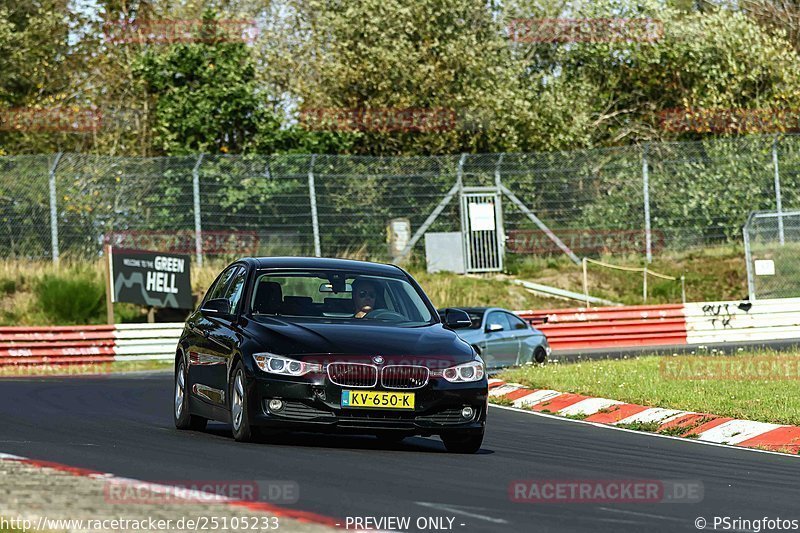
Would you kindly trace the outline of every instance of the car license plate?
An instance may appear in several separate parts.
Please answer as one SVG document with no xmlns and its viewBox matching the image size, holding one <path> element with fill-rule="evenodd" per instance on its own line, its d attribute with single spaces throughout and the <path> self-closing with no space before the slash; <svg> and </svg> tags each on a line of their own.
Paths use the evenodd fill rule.
<svg viewBox="0 0 800 533">
<path fill-rule="evenodd" d="M 406 393 L 375 391 L 365 391 L 343 390 L 341 398 L 341 406 L 351 408 L 407 409 L 414 410 L 414 393 Z"/>
</svg>

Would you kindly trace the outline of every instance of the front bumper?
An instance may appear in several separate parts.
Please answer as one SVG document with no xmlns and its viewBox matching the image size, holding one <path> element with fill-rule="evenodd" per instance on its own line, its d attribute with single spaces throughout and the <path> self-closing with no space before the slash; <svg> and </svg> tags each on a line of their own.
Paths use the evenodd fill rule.
<svg viewBox="0 0 800 533">
<path fill-rule="evenodd" d="M 303 380 L 261 375 L 255 375 L 250 392 L 250 422 L 258 426 L 313 431 L 341 433 L 371 433 L 400 432 L 410 435 L 430 436 L 456 432 L 461 433 L 484 432 L 487 410 L 488 384 L 487 379 L 472 383 L 451 383 L 441 378 L 432 379 L 425 387 L 419 389 L 388 392 L 415 392 L 415 408 L 411 410 L 341 408 L 341 390 L 363 390 L 335 385 L 325 378 Z M 285 405 L 282 410 L 273 412 L 268 405 L 271 399 L 281 399 Z M 471 406 L 475 414 L 468 419 L 461 415 L 462 408 Z M 388 391 L 379 385 L 368 390 Z"/>
</svg>

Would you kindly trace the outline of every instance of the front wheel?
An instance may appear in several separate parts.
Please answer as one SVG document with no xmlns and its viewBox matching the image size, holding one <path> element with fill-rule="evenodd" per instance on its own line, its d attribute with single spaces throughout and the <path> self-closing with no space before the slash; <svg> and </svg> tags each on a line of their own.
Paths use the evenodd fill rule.
<svg viewBox="0 0 800 533">
<path fill-rule="evenodd" d="M 474 454 L 480 450 L 484 436 L 484 430 L 477 433 L 457 434 L 459 433 L 442 435 L 441 438 L 447 451 L 451 453 L 470 454 Z"/>
<path fill-rule="evenodd" d="M 230 386 L 230 398 L 232 433 L 236 441 L 243 442 L 248 442 L 254 439 L 256 435 L 255 428 L 251 427 L 249 421 L 249 417 L 248 400 L 246 392 L 246 384 L 244 368 L 240 361 L 234 371 Z"/>
<path fill-rule="evenodd" d="M 186 389 L 188 382 L 186 368 L 182 357 L 176 367 L 174 383 L 174 407 L 173 412 L 175 425 L 177 429 L 189 429 L 197 431 L 203 431 L 207 424 L 207 419 L 194 415 L 190 414 L 188 405 L 189 399 L 188 391 Z"/>
</svg>

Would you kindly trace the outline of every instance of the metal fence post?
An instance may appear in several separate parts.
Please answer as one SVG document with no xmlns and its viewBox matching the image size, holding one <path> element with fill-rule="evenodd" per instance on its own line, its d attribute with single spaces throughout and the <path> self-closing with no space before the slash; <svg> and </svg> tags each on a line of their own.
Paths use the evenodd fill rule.
<svg viewBox="0 0 800 533">
<path fill-rule="evenodd" d="M 470 273 L 472 262 L 470 255 L 470 247 L 468 246 L 469 232 L 469 228 L 464 209 L 463 182 L 463 169 L 464 163 L 467 157 L 467 153 L 462 153 L 460 157 L 457 169 L 456 181 L 459 197 L 459 210 L 461 222 L 462 246 L 462 253 L 464 261 L 464 273 Z"/>
<path fill-rule="evenodd" d="M 755 213 L 750 213 L 746 223 L 743 227 L 743 239 L 745 251 L 746 269 L 749 301 L 755 301 L 756 297 L 755 292 L 754 275 L 753 271 L 749 235 L 749 229 Z"/>
<path fill-rule="evenodd" d="M 649 186 L 649 173 L 647 155 L 647 143 L 644 143 L 642 151 L 642 166 L 643 188 L 644 213 L 645 221 L 646 255 L 647 264 L 652 262 L 652 239 L 651 230 L 650 209 Z"/>
<path fill-rule="evenodd" d="M 203 265 L 202 227 L 201 220 L 200 186 L 199 179 L 199 169 L 204 157 L 204 153 L 201 153 L 192 171 L 193 185 L 194 222 L 195 228 L 195 241 L 196 261 L 199 267 Z"/>
<path fill-rule="evenodd" d="M 316 155 L 317 154 L 312 154 L 310 164 L 308 175 L 308 180 L 310 203 L 311 208 L 312 226 L 314 242 L 315 257 L 321 257 L 321 251 L 319 225 L 315 187 L 315 179 L 313 171 Z"/>
<path fill-rule="evenodd" d="M 504 270 L 505 260 L 506 236 L 504 226 L 504 220 L 502 204 L 502 189 L 501 170 L 500 170 L 505 153 L 500 153 L 497 160 L 495 168 L 495 184 L 497 192 L 497 218 L 499 222 L 497 225 L 497 233 L 499 256 L 499 267 L 502 272 Z"/>
<path fill-rule="evenodd" d="M 62 152 L 58 152 L 53 163 L 49 170 L 49 192 L 50 212 L 51 234 L 51 247 L 52 259 L 54 263 L 58 263 L 60 254 L 59 247 L 58 221 L 57 200 L 56 177 L 56 170 L 62 156 Z"/>
<path fill-rule="evenodd" d="M 778 214 L 778 223 L 779 241 L 781 246 L 785 245 L 784 228 L 782 210 L 782 205 L 780 179 L 779 171 L 778 150 L 778 139 L 776 135 L 773 141 L 772 148 L 772 155 L 774 171 L 774 182 L 776 206 L 776 210 Z"/>
</svg>

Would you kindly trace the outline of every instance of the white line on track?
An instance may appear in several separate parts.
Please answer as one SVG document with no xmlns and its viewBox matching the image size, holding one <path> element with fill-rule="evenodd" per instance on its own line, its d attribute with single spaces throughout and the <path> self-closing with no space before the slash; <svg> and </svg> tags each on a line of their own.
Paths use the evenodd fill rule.
<svg viewBox="0 0 800 533">
<path fill-rule="evenodd" d="M 441 510 L 474 518 L 498 524 L 508 524 L 507 520 L 492 517 L 471 512 L 472 511 L 466 511 L 460 506 L 451 505 L 426 502 L 413 502 L 418 505 L 434 509 Z M 469 507 L 470 510 L 475 508 Z"/>
<path fill-rule="evenodd" d="M 674 440 L 700 445 L 719 447 L 753 453 L 758 453 L 782 456 L 783 457 L 800 458 L 800 455 L 790 454 L 781 452 L 751 448 L 698 440 L 635 430 L 600 423 L 574 419 L 559 416 L 535 411 L 520 409 L 513 407 L 497 405 L 490 403 L 489 405 L 494 408 L 511 411 L 528 415 L 536 416 L 559 420 L 564 422 L 588 425 L 609 430 L 622 431 L 650 437 Z"/>
<path fill-rule="evenodd" d="M 604 507 L 599 507 L 596 509 L 608 512 L 616 513 L 625 514 L 633 516 L 639 516 L 647 518 L 654 518 L 662 520 L 666 520 L 684 523 L 687 520 L 674 517 L 666 516 L 662 515 L 638 512 L 621 509 L 617 509 Z"/>
<path fill-rule="evenodd" d="M 28 441 L 12 440 L 0 440 L 0 444 L 28 444 L 39 443 L 43 441 L 34 441 L 26 440 Z M 91 443 L 59 442 L 59 445 L 66 446 L 88 446 L 97 447 L 101 444 Z"/>
</svg>

